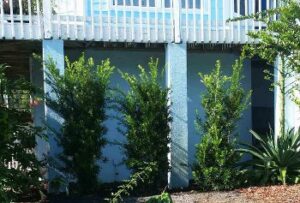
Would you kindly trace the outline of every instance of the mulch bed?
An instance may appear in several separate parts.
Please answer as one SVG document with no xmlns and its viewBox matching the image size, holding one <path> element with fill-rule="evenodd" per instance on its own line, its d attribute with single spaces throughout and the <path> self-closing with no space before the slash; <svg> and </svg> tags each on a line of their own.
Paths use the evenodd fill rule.
<svg viewBox="0 0 300 203">
<path fill-rule="evenodd" d="M 171 195 L 174 203 L 296 203 L 300 202 L 300 185 L 294 185 L 290 186 L 276 186 L 256 187 L 252 187 L 234 190 L 235 191 L 217 192 L 199 192 L 195 191 L 181 192 L 172 193 Z M 147 198 L 143 198 L 133 199 L 129 198 L 127 202 L 131 203 L 136 202 L 145 202 Z"/>
<path fill-rule="evenodd" d="M 300 202 L 300 183 L 299 185 L 283 186 L 252 187 L 239 189 L 233 191 L 213 192 L 198 192 L 194 190 L 181 192 L 175 192 L 171 193 L 172 199 L 174 203 L 296 203 Z M 92 197 L 80 198 L 70 198 L 72 197 L 64 198 L 50 198 L 50 201 L 46 201 L 44 202 L 67 203 L 94 203 L 103 202 L 103 199 L 99 198 Z M 141 198 L 125 198 L 125 203 L 145 202 L 150 197 L 143 197 Z"/>
<path fill-rule="evenodd" d="M 300 185 L 293 185 L 291 186 L 278 186 L 258 187 L 252 187 L 238 190 L 238 192 L 245 196 L 247 198 L 258 201 L 262 200 L 265 202 L 274 202 L 289 203 L 300 202 Z"/>
</svg>

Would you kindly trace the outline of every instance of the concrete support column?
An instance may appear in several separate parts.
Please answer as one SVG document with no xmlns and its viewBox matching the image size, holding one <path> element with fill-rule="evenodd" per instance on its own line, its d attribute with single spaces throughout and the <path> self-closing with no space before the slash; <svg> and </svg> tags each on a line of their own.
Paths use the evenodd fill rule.
<svg viewBox="0 0 300 203">
<path fill-rule="evenodd" d="M 299 99 L 300 97 L 299 92 L 295 92 L 293 95 L 289 94 L 282 95 L 278 86 L 275 86 L 274 97 L 274 116 L 275 122 L 274 120 L 275 130 L 275 136 L 280 136 L 280 120 L 282 117 L 282 107 L 281 109 L 282 104 L 282 100 L 283 96 L 285 99 L 285 103 L 284 107 L 285 113 L 285 130 L 290 130 L 288 129 L 294 128 L 297 130 L 300 126 L 300 109 L 298 105 L 292 100 L 292 96 L 296 97 Z M 299 75 L 298 77 L 296 74 L 292 74 L 292 76 L 285 79 L 286 92 L 295 85 L 299 85 L 298 79 L 299 82 Z M 282 66 L 281 62 L 279 58 L 278 57 L 275 64 L 274 73 L 275 77 L 274 78 L 274 82 L 277 83 L 281 79 L 280 72 L 278 72 L 282 70 Z"/>
<path fill-rule="evenodd" d="M 280 121 L 282 117 L 281 104 L 281 99 L 283 95 L 281 94 L 280 89 L 277 85 L 275 85 L 274 90 L 274 128 L 275 138 L 279 136 L 280 132 Z M 280 75 L 279 71 L 281 68 L 281 62 L 279 58 L 278 56 L 274 65 L 274 83 L 278 83 L 278 82 L 280 79 Z"/>
<path fill-rule="evenodd" d="M 295 128 L 297 131 L 300 126 L 300 106 L 297 105 L 292 99 L 292 97 L 297 98 L 297 100 L 300 100 L 300 96 L 299 92 L 295 91 L 292 95 L 287 95 L 286 98 L 285 109 L 286 125 L 286 129 L 288 129 Z M 287 86 L 289 87 L 294 86 L 290 84 L 292 84 L 296 85 L 296 82 L 299 85 L 299 76 L 297 78 L 297 75 L 295 73 L 293 76 L 287 79 Z"/>
<path fill-rule="evenodd" d="M 43 69 L 42 65 L 40 61 L 36 60 L 32 57 L 30 57 L 30 63 L 29 61 L 30 67 L 30 80 L 31 82 L 34 86 L 39 88 L 43 88 L 43 82 L 44 84 L 43 77 Z M 44 107 L 43 103 L 37 101 L 37 98 L 32 98 L 32 102 L 34 105 L 33 111 L 32 113 L 34 126 L 43 127 L 45 118 Z M 46 140 L 42 139 L 39 137 L 37 137 L 36 140 L 37 145 L 35 150 L 38 160 L 43 160 L 45 155 L 48 153 L 49 149 L 48 143 Z"/>
<path fill-rule="evenodd" d="M 64 44 L 62 40 L 43 40 L 43 57 L 44 65 L 43 69 L 44 87 L 44 93 L 45 95 L 49 94 L 49 95 L 54 98 L 57 96 L 52 93 L 51 92 L 51 87 L 45 82 L 47 78 L 47 70 L 45 66 L 45 63 L 50 59 L 54 61 L 61 74 L 65 73 L 64 72 Z M 59 130 L 63 121 L 61 117 L 58 115 L 51 109 L 45 104 L 44 103 L 45 120 L 46 124 L 53 129 L 58 130 Z M 54 157 L 59 151 L 59 149 L 51 131 L 46 132 L 50 136 L 48 141 L 50 149 L 48 151 L 47 155 L 51 157 Z M 51 169 L 49 169 L 49 179 L 52 179 L 55 174 L 53 174 Z"/>
<path fill-rule="evenodd" d="M 187 187 L 189 183 L 189 179 L 188 152 L 188 110 L 187 106 L 188 102 L 187 93 L 187 44 L 180 44 L 170 43 L 166 45 L 166 77 L 167 87 L 171 89 L 169 97 L 171 104 L 171 108 L 173 119 L 171 126 L 171 152 L 169 156 L 170 161 L 171 165 L 171 170 L 168 176 L 168 183 L 170 188 Z"/>
</svg>

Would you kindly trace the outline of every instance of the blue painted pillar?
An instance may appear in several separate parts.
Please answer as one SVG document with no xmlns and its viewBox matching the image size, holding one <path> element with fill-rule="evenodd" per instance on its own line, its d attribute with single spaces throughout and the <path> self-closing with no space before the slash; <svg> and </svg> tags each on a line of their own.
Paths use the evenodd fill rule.
<svg viewBox="0 0 300 203">
<path fill-rule="evenodd" d="M 47 60 L 52 59 L 56 63 L 56 67 L 59 69 L 61 74 L 65 73 L 64 72 L 64 44 L 62 40 L 43 40 L 42 47 L 43 45 L 43 57 L 44 65 Z M 45 104 L 44 103 L 45 120 L 46 124 L 52 128 L 56 130 L 59 130 L 63 121 L 64 120 Z M 54 157 L 59 151 L 59 149 L 53 135 L 49 129 L 47 132 L 49 136 L 48 145 L 49 143 L 49 149 L 47 155 L 50 157 Z M 51 88 L 45 81 L 47 76 L 46 74 L 47 68 L 46 70 L 45 64 L 43 68 L 44 86 L 44 94 L 51 94 L 49 95 L 55 98 L 56 96 L 52 93 L 51 92 Z M 51 180 L 55 174 L 54 175 L 53 170 L 49 169 L 48 172 L 48 178 Z"/>
<path fill-rule="evenodd" d="M 168 88 L 170 88 L 171 91 L 169 96 L 171 104 L 171 110 L 173 118 L 173 121 L 171 125 L 171 152 L 169 155 L 171 166 L 171 170 L 168 176 L 168 183 L 170 188 L 188 187 L 189 180 L 188 153 L 188 110 L 187 106 L 188 102 L 187 93 L 187 43 L 180 44 L 170 43 L 166 45 L 166 80 Z"/>
<path fill-rule="evenodd" d="M 43 68 L 40 62 L 41 61 L 35 60 L 32 56 L 30 59 L 30 80 L 31 82 L 35 87 L 42 88 L 44 80 L 43 79 Z M 37 99 L 39 98 L 34 98 L 33 102 L 34 106 L 33 111 L 32 113 L 34 126 L 43 127 L 45 118 L 44 115 L 44 106 L 42 102 L 38 102 Z M 38 160 L 43 160 L 45 155 L 47 154 L 49 150 L 48 143 L 47 141 L 39 137 L 36 137 L 36 141 L 37 145 L 35 149 L 36 157 L 37 155 Z"/>
</svg>

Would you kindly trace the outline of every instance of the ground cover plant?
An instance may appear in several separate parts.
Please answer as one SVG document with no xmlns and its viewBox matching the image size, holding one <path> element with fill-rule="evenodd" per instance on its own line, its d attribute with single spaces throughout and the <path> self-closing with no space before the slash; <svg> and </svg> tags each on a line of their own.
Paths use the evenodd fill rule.
<svg viewBox="0 0 300 203">
<path fill-rule="evenodd" d="M 130 193 L 136 189 L 139 185 L 149 182 L 149 178 L 151 178 L 151 174 L 157 172 L 152 170 L 157 170 L 157 168 L 156 163 L 149 163 L 148 165 L 138 169 L 135 173 L 131 175 L 129 179 L 124 181 L 123 182 L 122 184 L 118 186 L 118 190 L 117 191 L 112 193 L 111 197 L 109 200 L 109 202 L 113 203 L 117 203 L 124 200 L 122 199 L 127 196 L 130 196 Z"/>
<path fill-rule="evenodd" d="M 63 172 L 76 181 L 70 185 L 70 193 L 87 194 L 96 192 L 98 187 L 98 175 L 100 171 L 100 167 L 96 162 L 102 158 L 102 149 L 106 143 L 104 136 L 106 129 L 104 122 L 107 117 L 105 111 L 107 104 L 107 94 L 110 77 L 114 69 L 109 60 L 102 61 L 96 66 L 92 58 L 86 59 L 83 54 L 78 60 L 71 62 L 66 58 L 66 66 L 64 75 L 60 75 L 59 71 L 54 61 L 50 59 L 46 63 L 47 71 L 47 83 L 52 89 L 52 94 L 55 93 L 55 98 L 50 94 L 46 95 L 46 101 L 48 106 L 61 116 L 64 120 L 60 131 L 55 132 L 58 143 L 62 148 L 62 152 L 59 155 L 58 159 L 64 163 L 60 168 Z"/>
<path fill-rule="evenodd" d="M 224 75 L 221 70 L 221 65 L 218 60 L 212 72 L 208 74 L 199 73 L 202 82 L 206 89 L 205 93 L 202 96 L 201 103 L 205 113 L 205 118 L 204 120 L 197 116 L 196 125 L 202 134 L 202 138 L 200 143 L 196 145 L 196 162 L 193 169 L 193 177 L 200 189 L 205 191 L 212 190 L 227 190 L 232 189 L 239 184 L 239 177 L 238 179 L 239 170 L 235 167 L 236 163 L 240 160 L 241 156 L 236 150 L 237 145 L 236 140 L 237 135 L 236 130 L 237 121 L 241 118 L 242 113 L 249 104 L 251 93 L 244 90 L 241 84 L 243 67 L 243 56 L 236 61 L 232 68 L 232 74 L 229 76 Z"/>
<path fill-rule="evenodd" d="M 30 121 L 31 115 L 30 96 L 34 96 L 35 91 L 32 85 L 22 77 L 15 80 L 8 79 L 6 75 L 6 69 L 11 67 L 4 65 L 0 65 L 0 145 L 0 202 L 7 202 L 16 201 L 23 198 L 24 196 L 29 196 L 35 192 L 33 191 L 39 192 L 41 184 L 40 179 L 41 178 L 40 169 L 42 165 L 40 161 L 38 161 L 33 151 L 36 145 L 36 136 L 42 136 L 41 129 L 33 126 L 31 120 Z M 12 167 L 12 161 L 14 161 L 14 165 Z"/>
<path fill-rule="evenodd" d="M 169 164 L 167 156 L 169 149 L 168 145 L 170 141 L 170 128 L 169 124 L 172 120 L 170 113 L 168 98 L 168 89 L 161 86 L 159 82 L 160 76 L 158 66 L 158 60 L 151 59 L 146 70 L 141 66 L 138 67 L 140 72 L 138 76 L 131 75 L 127 73 L 121 73 L 122 78 L 126 80 L 130 88 L 129 92 L 122 92 L 120 97 L 118 99 L 119 109 L 118 109 L 122 116 L 120 119 L 122 128 L 122 134 L 128 139 L 124 146 L 124 150 L 126 155 L 126 164 L 134 173 L 151 163 L 155 163 L 157 167 L 149 177 L 143 184 L 139 185 L 139 189 L 146 191 L 150 191 L 154 192 L 166 186 L 167 182 L 167 175 L 169 168 Z"/>
</svg>

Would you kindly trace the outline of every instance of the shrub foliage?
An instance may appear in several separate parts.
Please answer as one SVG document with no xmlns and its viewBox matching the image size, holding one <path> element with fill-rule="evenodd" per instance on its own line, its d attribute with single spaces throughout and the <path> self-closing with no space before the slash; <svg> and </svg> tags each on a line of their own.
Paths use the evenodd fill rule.
<svg viewBox="0 0 300 203">
<path fill-rule="evenodd" d="M 201 142 L 196 145 L 196 163 L 193 170 L 193 177 L 195 181 L 199 186 L 201 190 L 225 190 L 234 188 L 237 182 L 238 170 L 233 167 L 241 157 L 235 150 L 236 144 L 235 133 L 236 123 L 241 117 L 243 110 L 248 106 L 251 92 L 245 92 L 241 85 L 243 65 L 243 57 L 242 57 L 234 63 L 231 77 L 222 74 L 220 61 L 217 61 L 215 69 L 209 74 L 205 74 L 199 73 L 201 80 L 207 90 L 202 96 L 202 104 L 205 114 L 205 121 L 202 121 L 198 114 L 196 121 L 196 125 L 203 134 Z"/>
<path fill-rule="evenodd" d="M 23 77 L 13 81 L 8 79 L 5 73 L 8 67 L 4 65 L 0 65 L 0 202 L 9 202 L 21 197 L 24 194 L 28 195 L 32 193 L 32 189 L 38 190 L 40 185 L 39 178 L 41 177 L 40 170 L 41 163 L 37 160 L 33 150 L 36 145 L 36 136 L 41 136 L 41 129 L 34 127 L 30 120 L 30 109 L 29 100 L 31 94 L 33 97 L 34 89 Z M 11 164 L 14 159 L 16 165 L 11 168 Z"/>
<path fill-rule="evenodd" d="M 63 150 L 59 157 L 64 165 L 62 168 L 65 173 L 70 175 L 78 181 L 73 188 L 73 193 L 78 192 L 84 194 L 95 192 L 98 184 L 98 174 L 100 169 L 96 162 L 102 158 L 101 150 L 105 144 L 104 134 L 107 132 L 104 123 L 107 117 L 105 113 L 105 108 L 107 105 L 106 95 L 111 74 L 112 74 L 114 69 L 111 65 L 109 60 L 102 61 L 99 65 L 95 65 L 92 58 L 86 60 L 83 54 L 77 61 L 71 62 L 66 58 L 66 66 L 64 75 L 60 75 L 55 63 L 51 59 L 46 63 L 48 71 L 47 82 L 51 87 L 56 98 L 46 95 L 47 105 L 62 117 L 64 120 L 60 133 L 58 133 L 57 139 Z"/>
<path fill-rule="evenodd" d="M 152 162 L 156 163 L 158 170 L 150 176 L 147 185 L 157 189 L 165 186 L 167 182 L 167 174 L 169 167 L 167 155 L 169 151 L 168 145 L 170 141 L 169 132 L 170 134 L 170 128 L 169 124 L 171 120 L 170 110 L 168 102 L 168 89 L 162 87 L 159 83 L 158 64 L 158 60 L 151 59 L 148 64 L 149 72 L 144 69 L 143 67 L 139 66 L 140 73 L 138 77 L 127 73 L 121 73 L 123 78 L 128 82 L 130 89 L 128 93 L 123 93 L 122 97 L 119 101 L 120 112 L 122 113 L 121 123 L 125 130 L 121 132 L 126 136 L 127 142 L 124 147 L 127 158 L 126 162 L 127 166 L 135 172 Z"/>
</svg>

